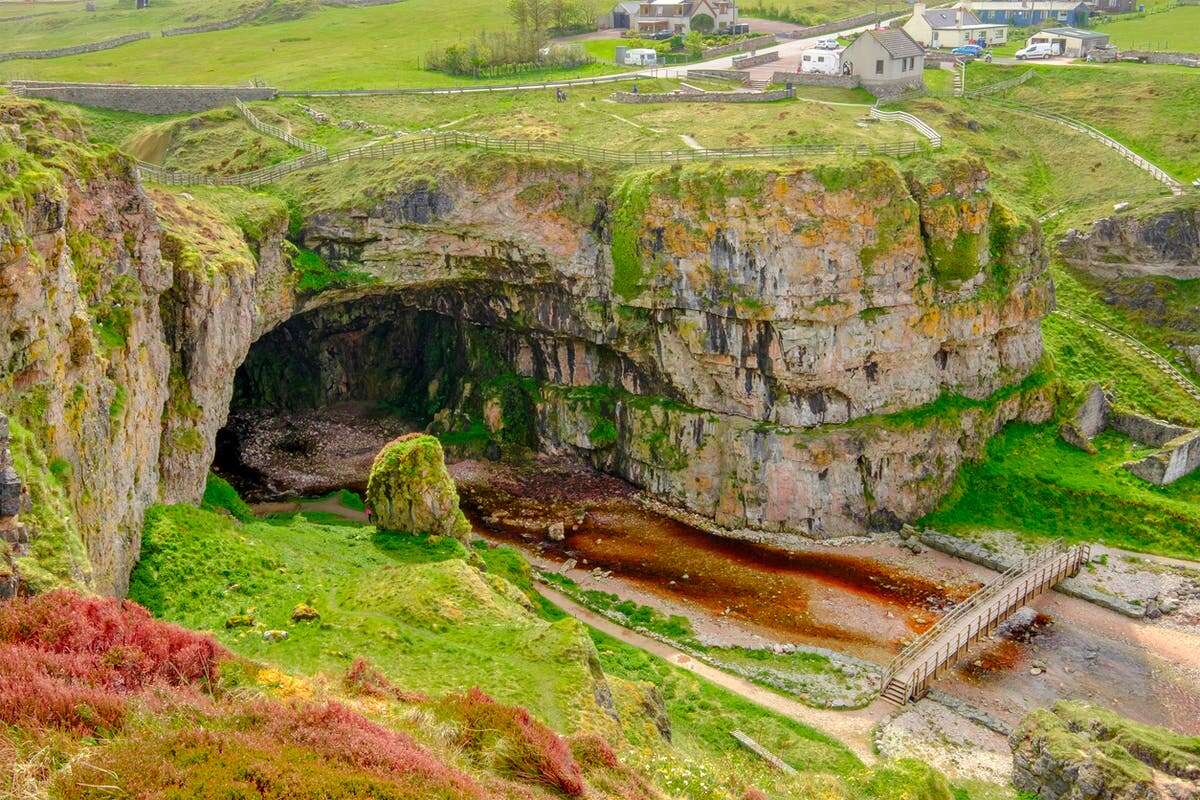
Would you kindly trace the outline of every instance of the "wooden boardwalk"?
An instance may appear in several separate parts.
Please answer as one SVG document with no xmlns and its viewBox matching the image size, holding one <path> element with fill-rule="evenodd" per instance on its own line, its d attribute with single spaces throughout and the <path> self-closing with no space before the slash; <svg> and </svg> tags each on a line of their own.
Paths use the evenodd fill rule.
<svg viewBox="0 0 1200 800">
<path fill-rule="evenodd" d="M 987 635 L 1032 598 L 1050 589 L 1062 579 L 1076 574 L 1090 556 L 1090 547 L 1084 544 L 1069 547 L 1058 540 L 1020 562 L 983 587 L 944 616 L 932 627 L 904 648 L 888 667 L 881 681 L 881 696 L 895 704 L 902 705 L 923 697 L 934 679 L 953 666 L 974 642 Z"/>
</svg>

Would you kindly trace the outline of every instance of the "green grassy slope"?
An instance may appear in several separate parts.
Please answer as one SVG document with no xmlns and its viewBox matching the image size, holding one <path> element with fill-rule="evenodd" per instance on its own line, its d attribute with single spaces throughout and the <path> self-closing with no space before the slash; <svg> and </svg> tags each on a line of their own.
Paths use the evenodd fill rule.
<svg viewBox="0 0 1200 800">
<path fill-rule="evenodd" d="M 6 62 L 0 65 L 0 77 L 52 78 L 65 80 L 142 81 L 157 83 L 242 83 L 254 77 L 288 88 L 339 88 L 466 84 L 479 82 L 422 70 L 418 63 L 430 49 L 466 40 L 481 30 L 501 30 L 509 27 L 505 4 L 480 0 L 460 0 L 451 4 L 436 0 L 408 0 L 390 5 L 359 8 L 323 7 L 299 19 L 271 24 L 258 24 L 180 38 L 152 38 L 113 50 L 50 60 Z M 540 74 L 534 78 L 592 75 L 618 70 L 616 66 L 594 65 L 572 71 Z M 69 36 L 65 31 L 60 36 L 32 38 L 40 47 Z M 70 33 L 68 44 L 88 40 L 93 34 Z"/>
<path fill-rule="evenodd" d="M 957 485 L 938 510 L 923 520 L 926 525 L 953 533 L 967 533 L 982 528 L 1011 529 L 1037 538 L 1060 537 L 1073 541 L 1097 542 L 1140 551 L 1200 560 L 1200 476 L 1191 475 L 1167 487 L 1156 487 L 1136 478 L 1120 467 L 1123 462 L 1152 452 L 1117 434 L 1105 433 L 1094 439 L 1099 452 L 1092 456 L 1059 440 L 1056 425 L 1033 426 L 1013 423 L 989 443 L 985 459 L 962 470 Z"/>
<path fill-rule="evenodd" d="M 221 513 L 182 506 L 153 508 L 147 517 L 142 558 L 132 577 L 130 595 L 158 616 L 213 634 L 233 651 L 300 676 L 340 675 L 356 656 L 365 656 L 402 688 L 439 694 L 477 685 L 502 701 L 523 704 L 561 733 L 613 729 L 613 720 L 599 712 L 592 693 L 598 667 L 603 670 L 620 716 L 621 758 L 649 775 L 669 796 L 699 800 L 737 800 L 753 785 L 779 798 L 951 800 L 945 779 L 916 763 L 900 763 L 867 770 L 848 749 L 818 731 L 760 708 L 641 651 L 593 632 L 590 641 L 580 624 L 533 595 L 529 568 L 511 548 L 466 548 L 454 541 L 387 533 L 328 515 L 283 515 L 241 523 Z M 801 772 L 798 778 L 785 777 L 737 746 L 728 732 L 739 728 L 767 745 Z M 673 729 L 672 743 L 663 742 L 641 704 L 651 685 L 657 686 Z M 215 481 L 209 493 L 211 506 L 242 510 L 226 487 Z M 321 614 L 316 621 L 292 621 L 293 609 L 303 602 Z M 266 630 L 287 630 L 287 639 L 271 642 L 262 636 Z M 1007 795 L 1000 786 L 988 791 Z"/>
<path fill-rule="evenodd" d="M 1200 6 L 1178 6 L 1168 11 L 1143 15 L 1129 15 L 1096 26 L 1098 30 L 1109 35 L 1112 42 L 1122 49 L 1145 49 L 1190 52 L 1200 52 Z"/>
</svg>

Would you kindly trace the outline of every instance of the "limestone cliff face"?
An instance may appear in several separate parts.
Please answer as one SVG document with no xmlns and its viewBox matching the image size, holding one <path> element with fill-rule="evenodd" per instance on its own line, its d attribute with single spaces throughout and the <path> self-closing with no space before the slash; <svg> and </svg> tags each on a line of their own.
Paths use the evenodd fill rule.
<svg viewBox="0 0 1200 800">
<path fill-rule="evenodd" d="M 915 518 L 930 510 L 947 490 L 962 459 L 977 456 L 989 436 L 1010 419 L 1046 420 L 1054 403 L 1045 387 L 992 396 L 1023 379 L 1041 355 L 1040 321 L 1054 302 L 1038 232 L 993 203 L 980 166 L 958 161 L 907 180 L 885 163 L 832 168 L 672 168 L 615 176 L 517 169 L 480 187 L 443 175 L 436 186 L 395 194 L 367 208 L 317 214 L 305 227 L 305 243 L 335 260 L 367 269 L 376 282 L 351 294 L 399 293 L 407 304 L 490 329 L 497 353 L 542 385 L 535 402 L 538 447 L 579 454 L 667 500 L 735 528 L 826 537 Z M 931 403 L 947 393 L 963 403 L 929 415 L 871 421 Z M 343 314 L 326 327 L 348 330 Z M 311 300 L 310 309 L 337 296 Z"/>
<path fill-rule="evenodd" d="M 287 317 L 291 288 L 280 245 L 286 219 L 266 234 L 258 260 L 241 237 L 220 243 L 222 225 L 209 231 L 177 225 L 170 196 L 151 197 L 136 181 L 127 158 L 86 144 L 78 122 L 33 103 L 6 100 L 0 109 L 0 404 L 32 430 L 47 460 L 45 480 L 64 486 L 71 505 L 64 535 L 83 539 L 91 570 L 65 564 L 49 564 L 61 579 L 107 593 L 122 593 L 139 550 L 143 511 L 153 502 L 198 499 L 211 460 L 215 433 L 224 421 L 234 372 L 260 328 Z M 160 218 L 155 199 L 168 206 Z"/>
<path fill-rule="evenodd" d="M 379 280 L 375 292 L 405 287 L 416 302 L 484 324 L 518 321 L 537 338 L 519 357 L 524 371 L 567 385 L 612 384 L 636 393 L 660 394 L 714 412 L 785 425 L 811 427 L 929 403 L 946 390 L 980 398 L 1024 375 L 1042 354 L 1039 323 L 1053 302 L 1039 235 L 995 204 L 985 188 L 986 173 L 976 165 L 957 163 L 926 179 L 912 178 L 915 195 L 893 167 L 877 161 L 854 166 L 806 170 L 670 168 L 616 177 L 517 170 L 481 188 L 444 176 L 435 192 L 424 189 L 399 194 L 369 208 L 316 215 L 305 228 L 306 242 L 329 258 L 363 265 Z M 452 296 L 436 292 L 439 286 L 491 286 Z"/>
<path fill-rule="evenodd" d="M 158 229 L 150 202 L 121 159 L 86 152 L 72 143 L 82 140 L 79 130 L 57 116 L 32 113 L 28 105 L 0 109 L 0 173 L 8 177 L 10 189 L 0 195 L 0 405 L 36 429 L 46 451 L 54 454 L 51 466 L 73 500 L 74 522 L 87 546 L 94 574 L 68 576 L 91 581 L 97 589 L 121 590 L 138 549 L 142 510 L 158 496 L 159 421 L 166 394 L 167 351 L 161 334 L 158 295 L 171 285 L 171 272 L 159 256 Z M 61 157 L 73 171 L 42 171 L 39 164 Z"/>
<path fill-rule="evenodd" d="M 148 190 L 138 186 L 124 157 L 85 144 L 76 124 L 36 103 L 7 99 L 0 106 L 0 356 L 0 408 L 32 430 L 46 455 L 45 471 L 67 491 L 71 525 L 87 547 L 92 571 L 72 578 L 104 592 L 122 592 L 137 551 L 143 511 L 152 502 L 198 500 L 242 363 L 255 340 L 293 318 L 317 320 L 308 329 L 331 332 L 340 349 L 315 352 L 317 401 L 353 396 L 356 361 L 382 303 L 405 308 L 415 344 L 390 351 L 431 353 L 452 340 L 461 353 L 428 375 L 428 396 L 445 402 L 447 428 L 478 412 L 475 422 L 544 449 L 575 453 L 669 501 L 730 526 L 768 532 L 831 535 L 913 518 L 933 507 L 963 458 L 977 454 L 989 435 L 1010 418 L 1045 419 L 1051 406 L 1045 389 L 1020 384 L 1041 355 L 1039 321 L 1054 302 L 1037 231 L 994 204 L 978 164 L 949 161 L 906 176 L 884 161 L 820 167 L 696 166 L 613 172 L 569 164 L 496 158 L 405 163 L 372 184 L 373 199 L 310 203 L 302 243 L 322 254 L 338 278 L 298 292 L 282 202 L 244 192 Z M 502 369 L 523 377 L 482 397 L 477 375 Z M 377 386 L 404 374 L 410 365 L 387 363 Z M 306 188 L 331 179 L 319 172 L 304 178 Z"/>
</svg>

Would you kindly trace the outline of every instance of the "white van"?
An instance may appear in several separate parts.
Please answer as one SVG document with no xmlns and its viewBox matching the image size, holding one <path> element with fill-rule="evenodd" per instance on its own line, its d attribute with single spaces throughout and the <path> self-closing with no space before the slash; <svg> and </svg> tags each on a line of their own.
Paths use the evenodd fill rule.
<svg viewBox="0 0 1200 800">
<path fill-rule="evenodd" d="M 1019 60 L 1032 59 L 1044 59 L 1052 57 L 1058 54 L 1050 43 L 1033 43 L 1019 50 L 1015 53 L 1015 57 Z"/>
</svg>

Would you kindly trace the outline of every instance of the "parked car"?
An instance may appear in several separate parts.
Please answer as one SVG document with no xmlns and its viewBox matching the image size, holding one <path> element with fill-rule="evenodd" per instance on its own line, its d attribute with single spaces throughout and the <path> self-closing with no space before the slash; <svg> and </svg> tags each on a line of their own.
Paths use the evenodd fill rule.
<svg viewBox="0 0 1200 800">
<path fill-rule="evenodd" d="M 1018 60 L 1035 59 L 1045 59 L 1055 56 L 1054 48 L 1048 43 L 1035 43 L 1019 50 L 1014 54 Z"/>
<path fill-rule="evenodd" d="M 839 45 L 837 39 L 832 37 L 827 37 L 818 40 L 815 45 L 815 48 L 827 50 L 835 50 L 839 48 Z"/>
<path fill-rule="evenodd" d="M 952 54 L 960 56 L 978 57 L 983 54 L 984 48 L 975 44 L 969 44 L 954 48 L 951 52 Z"/>
</svg>

